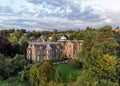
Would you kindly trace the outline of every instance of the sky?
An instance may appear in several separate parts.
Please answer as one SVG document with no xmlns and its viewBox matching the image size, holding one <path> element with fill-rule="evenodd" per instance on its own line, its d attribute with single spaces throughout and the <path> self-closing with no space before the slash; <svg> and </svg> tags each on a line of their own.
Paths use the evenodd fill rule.
<svg viewBox="0 0 120 86">
<path fill-rule="evenodd" d="M 118 26 L 120 26 L 120 4 L 119 6 L 120 0 L 0 0 L 0 29 L 10 29 L 14 28 L 30 30 L 31 31 L 33 30 L 44 31 L 48 30 L 51 31 L 55 29 L 60 30 L 71 30 L 84 29 L 88 26 L 92 27 L 93 28 L 97 28 L 102 27 L 106 25 L 110 25 L 114 28 Z"/>
</svg>

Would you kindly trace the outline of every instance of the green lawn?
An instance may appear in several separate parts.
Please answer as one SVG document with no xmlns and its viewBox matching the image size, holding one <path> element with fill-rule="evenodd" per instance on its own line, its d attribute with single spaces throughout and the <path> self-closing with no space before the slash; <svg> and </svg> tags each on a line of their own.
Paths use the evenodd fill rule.
<svg viewBox="0 0 120 86">
<path fill-rule="evenodd" d="M 77 69 L 72 67 L 70 63 L 65 63 L 67 64 L 63 63 L 65 64 L 59 64 L 54 66 L 56 70 L 57 69 L 60 68 L 62 75 L 63 82 L 67 82 L 68 80 L 69 73 L 70 75 L 71 73 L 72 81 L 75 81 L 80 74 L 82 70 L 83 69 Z"/>
</svg>

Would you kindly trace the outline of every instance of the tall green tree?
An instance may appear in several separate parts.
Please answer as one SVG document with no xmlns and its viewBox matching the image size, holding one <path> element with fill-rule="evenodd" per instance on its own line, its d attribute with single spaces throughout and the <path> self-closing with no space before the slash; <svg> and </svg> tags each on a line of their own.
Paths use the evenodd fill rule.
<svg viewBox="0 0 120 86">
<path fill-rule="evenodd" d="M 26 55 L 26 50 L 28 46 L 28 42 L 25 42 L 21 43 L 18 47 L 18 54 Z"/>
<path fill-rule="evenodd" d="M 47 85 L 48 86 L 64 86 L 63 83 L 59 83 L 54 81 L 50 81 Z"/>
<path fill-rule="evenodd" d="M 17 44 L 18 42 L 18 38 L 15 36 L 11 35 L 9 38 L 9 41 L 14 44 Z"/>
<path fill-rule="evenodd" d="M 13 51 L 11 50 L 13 50 L 13 46 L 11 44 L 8 40 L 8 39 L 2 36 L 0 36 L 0 53 L 1 53 L 5 55 L 12 56 Z"/>
<path fill-rule="evenodd" d="M 52 36 L 52 41 L 55 42 L 58 40 L 57 35 L 54 33 Z"/>
<path fill-rule="evenodd" d="M 49 81 L 53 80 L 54 76 L 54 70 L 52 66 L 49 62 L 44 62 L 41 66 L 38 64 L 33 65 L 33 67 L 31 67 L 30 72 L 30 76 L 29 80 L 32 86 L 40 86 L 41 85 L 42 86 L 46 86 Z"/>
<path fill-rule="evenodd" d="M 102 57 L 103 54 L 106 54 L 115 55 L 115 52 L 118 45 L 115 39 L 113 38 L 114 36 L 112 32 L 112 29 L 110 27 L 106 26 L 106 27 L 101 28 L 97 30 L 95 30 L 89 31 L 85 33 L 85 37 L 83 46 L 82 51 L 78 56 L 79 60 L 83 62 L 85 65 L 86 63 L 86 67 L 88 65 L 87 63 L 95 62 L 94 61 L 95 59 L 101 57 Z"/>
<path fill-rule="evenodd" d="M 21 36 L 22 35 L 21 30 L 15 30 L 12 35 L 16 37 L 17 37 L 18 40 Z"/>
<path fill-rule="evenodd" d="M 54 76 L 54 81 L 59 83 L 62 82 L 62 77 L 60 76 L 62 76 L 60 68 L 58 68 L 55 73 Z"/>
<path fill-rule="evenodd" d="M 81 31 L 77 34 L 76 39 L 79 40 L 84 40 L 84 33 L 85 32 Z"/>
<path fill-rule="evenodd" d="M 27 41 L 27 37 L 23 35 L 24 36 L 20 36 L 22 37 L 18 40 L 22 43 Z"/>
<path fill-rule="evenodd" d="M 112 66 L 114 68 L 117 62 L 116 60 L 115 62 L 116 62 L 114 66 L 114 62 L 115 61 L 113 61 L 109 60 L 116 57 L 112 57 L 111 55 L 115 55 L 115 52 L 118 45 L 115 39 L 113 38 L 114 36 L 112 32 L 112 30 L 110 26 L 105 26 L 105 27 L 95 30 L 86 31 L 85 36 L 85 38 L 82 51 L 78 56 L 78 59 L 84 64 L 83 66 L 85 70 L 90 72 L 89 74 L 90 78 L 94 80 L 95 79 L 98 83 L 101 86 L 102 79 L 105 79 L 108 83 L 108 77 L 110 77 L 109 75 L 114 75 L 115 71 L 111 73 L 109 69 L 109 71 L 106 69 L 109 68 L 109 64 L 110 65 L 110 69 L 112 70 Z M 100 68 L 100 66 L 98 68 L 98 65 L 104 65 L 103 67 L 107 67 L 106 68 Z M 109 61 L 105 60 L 106 57 Z M 103 62 L 101 63 L 99 64 L 99 62 Z M 110 55 L 108 55 L 105 54 L 109 54 Z M 107 55 L 106 56 L 105 56 L 103 55 Z M 112 77 L 114 76 L 110 76 Z M 113 66 L 112 65 L 113 63 Z M 93 76 L 95 77 L 92 77 Z"/>
</svg>

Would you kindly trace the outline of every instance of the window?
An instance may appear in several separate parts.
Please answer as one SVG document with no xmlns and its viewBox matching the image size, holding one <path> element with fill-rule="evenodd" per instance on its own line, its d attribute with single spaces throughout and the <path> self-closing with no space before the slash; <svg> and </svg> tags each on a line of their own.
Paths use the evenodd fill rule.
<svg viewBox="0 0 120 86">
<path fill-rule="evenodd" d="M 56 54 L 58 52 L 57 48 L 56 50 Z"/>
<path fill-rule="evenodd" d="M 77 50 L 75 48 L 75 54 Z"/>
<path fill-rule="evenodd" d="M 54 56 L 54 50 L 52 53 L 52 56 Z"/>
<path fill-rule="evenodd" d="M 46 53 L 48 54 L 49 52 L 47 49 Z"/>
<path fill-rule="evenodd" d="M 40 61 L 40 59 L 38 55 L 37 57 L 37 61 Z"/>
<path fill-rule="evenodd" d="M 45 54 L 45 50 L 43 50 L 43 54 Z"/>
<path fill-rule="evenodd" d="M 36 55 L 39 55 L 40 54 L 39 51 L 36 51 Z"/>
</svg>

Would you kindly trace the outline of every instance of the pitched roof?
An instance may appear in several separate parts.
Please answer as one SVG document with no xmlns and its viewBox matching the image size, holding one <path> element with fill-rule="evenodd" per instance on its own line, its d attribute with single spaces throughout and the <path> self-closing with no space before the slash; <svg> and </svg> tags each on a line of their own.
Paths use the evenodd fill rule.
<svg viewBox="0 0 120 86">
<path fill-rule="evenodd" d="M 49 44 L 47 44 L 46 47 L 46 49 L 52 49 L 51 45 Z"/>
<path fill-rule="evenodd" d="M 35 50 L 39 50 L 40 48 L 45 49 L 56 49 L 58 45 L 59 47 L 60 45 L 60 43 L 58 42 L 47 42 L 43 43 L 39 42 L 40 43 L 32 42 L 29 44 L 33 44 L 33 45 L 35 49 Z"/>
</svg>

